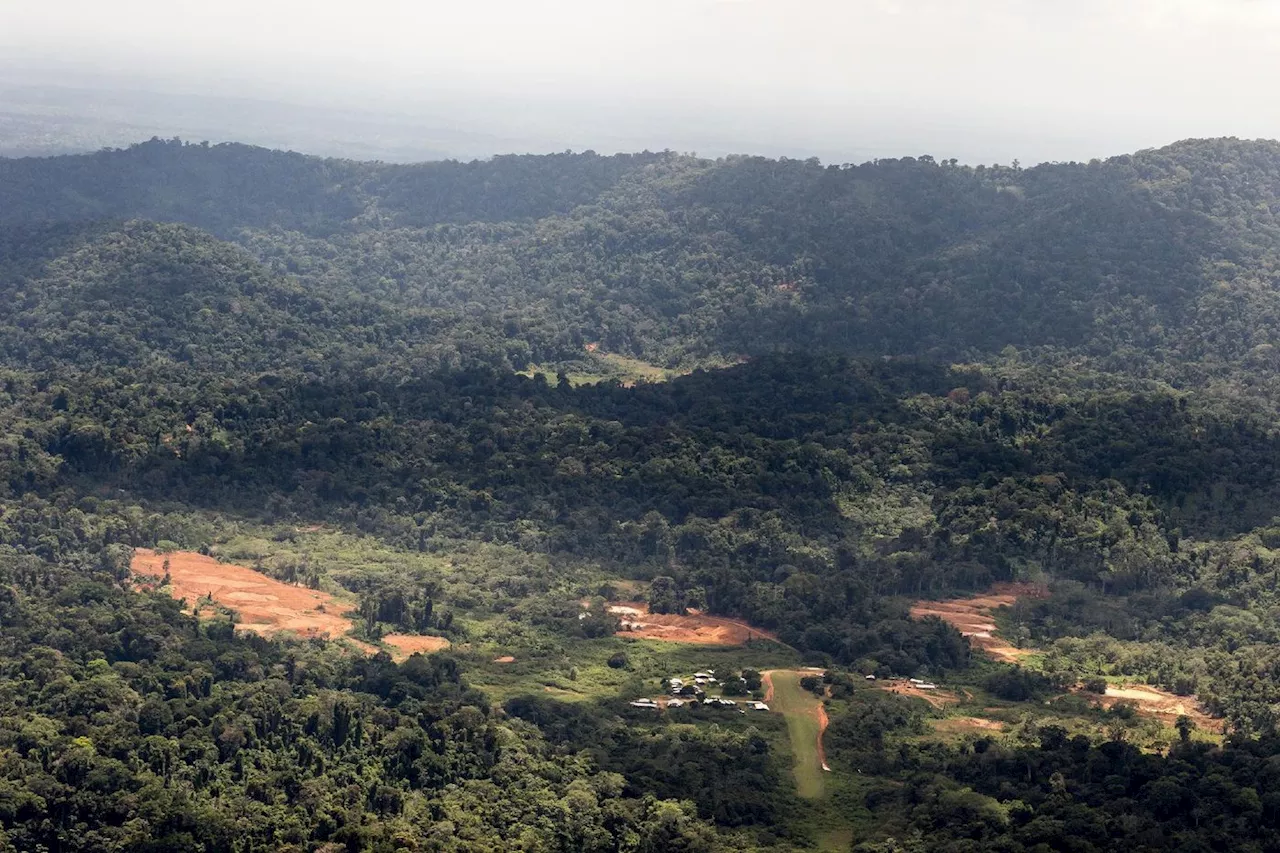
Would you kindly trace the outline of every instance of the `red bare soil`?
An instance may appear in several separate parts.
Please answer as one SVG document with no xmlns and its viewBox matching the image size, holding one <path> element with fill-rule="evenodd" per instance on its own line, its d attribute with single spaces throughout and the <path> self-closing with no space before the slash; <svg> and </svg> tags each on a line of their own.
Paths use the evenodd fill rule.
<svg viewBox="0 0 1280 853">
<path fill-rule="evenodd" d="M 700 644 L 734 646 L 744 644 L 748 639 L 757 638 L 777 640 L 776 635 L 737 620 L 705 615 L 691 608 L 686 615 L 649 613 L 648 605 L 642 602 L 622 602 L 609 605 L 608 610 L 621 618 L 621 629 L 617 636 Z"/>
<path fill-rule="evenodd" d="M 825 756 L 825 751 L 823 739 L 829 723 L 828 717 L 825 706 L 821 701 L 817 706 L 817 716 L 819 728 L 817 743 L 817 751 L 819 763 L 823 770 L 829 769 Z"/>
<path fill-rule="evenodd" d="M 514 656 L 507 655 L 496 658 L 491 662 L 501 664 L 507 664 L 514 663 L 516 659 Z"/>
<path fill-rule="evenodd" d="M 221 563 L 210 557 L 192 552 L 175 552 L 164 554 L 141 548 L 135 550 L 131 570 L 137 577 L 160 578 L 164 575 L 164 562 L 168 559 L 172 596 L 192 603 L 209 594 L 217 604 L 237 612 L 241 620 L 235 628 L 268 635 L 283 631 L 306 637 L 340 638 L 352 628 L 352 622 L 345 615 L 353 609 L 351 605 L 340 602 L 327 593 L 281 582 L 246 567 Z"/>
<path fill-rule="evenodd" d="M 999 661 L 1015 663 L 1034 652 L 1030 650 L 1016 648 L 995 634 L 994 612 L 1000 607 L 1013 605 L 1020 597 L 1044 597 L 1048 592 L 1043 586 L 1026 583 L 1003 583 L 995 585 L 983 595 L 942 601 L 921 600 L 912 605 L 910 612 L 912 618 L 919 619 L 929 616 L 936 616 L 956 627 L 962 635 L 969 638 L 972 645 Z"/>
<path fill-rule="evenodd" d="M 382 641 L 393 648 L 392 657 L 397 660 L 403 660 L 415 653 L 430 653 L 449 648 L 451 644 L 447 638 L 423 635 L 393 634 L 387 634 L 382 637 Z"/>
</svg>

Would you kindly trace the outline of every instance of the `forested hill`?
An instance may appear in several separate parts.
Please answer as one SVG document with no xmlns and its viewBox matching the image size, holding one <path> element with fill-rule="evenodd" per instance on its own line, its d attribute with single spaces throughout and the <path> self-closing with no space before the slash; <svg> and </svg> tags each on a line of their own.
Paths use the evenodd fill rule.
<svg viewBox="0 0 1280 853">
<path fill-rule="evenodd" d="M 236 145 L 204 146 L 154 140 L 125 150 L 43 159 L 0 160 L 0 226 L 136 219 L 186 223 L 245 246 L 270 271 L 317 297 L 347 299 L 356 296 L 399 311 L 441 311 L 453 328 L 436 340 L 514 369 L 580 360 L 585 343 L 668 367 L 729 361 L 780 349 L 832 349 L 852 354 L 982 357 L 1012 346 L 1090 357 L 1102 369 L 1146 373 L 1193 385 L 1271 373 L 1280 311 L 1273 280 L 1280 240 L 1280 144 L 1221 139 L 1191 141 L 1087 164 L 972 168 L 922 157 L 846 166 L 745 156 L 708 161 L 678 154 L 511 156 L 483 162 L 394 165 L 326 160 Z"/>
<path fill-rule="evenodd" d="M 539 218 L 591 202 L 629 173 L 661 159 L 661 154 L 602 156 L 593 155 L 503 156 L 479 163 L 441 162 L 410 166 L 325 159 L 231 143 L 210 146 L 155 140 L 126 149 L 48 158 L 0 159 L 0 222 L 81 221 L 108 218 L 138 218 L 189 223 L 224 235 L 240 227 L 280 227 L 320 235 L 363 223 L 408 226 Z"/>
<path fill-rule="evenodd" d="M 406 166 L 327 160 L 242 146 L 153 141 L 120 151 L 0 162 L 0 851 L 598 851 L 781 851 L 1280 850 L 1280 701 L 1280 143 L 1206 139 L 1085 164 L 972 168 L 922 157 L 846 166 L 753 157 L 565 154 Z M 257 592 L 212 587 L 215 557 L 335 600 L 341 613 L 306 595 L 305 612 L 350 620 L 351 637 L 301 640 L 244 617 Z M 1027 597 L 988 617 L 1017 665 L 978 655 L 953 625 L 912 608 L 912 600 L 1025 581 Z M 605 604 L 626 601 L 704 627 L 733 618 L 746 643 L 724 648 L 637 638 Z M 642 702 L 705 667 L 774 709 Z M 1113 691 L 1129 683 L 1191 709 L 1144 720 Z M 825 754 L 811 726 L 830 715 Z M 164 575 L 131 574 L 137 555 Z"/>
</svg>

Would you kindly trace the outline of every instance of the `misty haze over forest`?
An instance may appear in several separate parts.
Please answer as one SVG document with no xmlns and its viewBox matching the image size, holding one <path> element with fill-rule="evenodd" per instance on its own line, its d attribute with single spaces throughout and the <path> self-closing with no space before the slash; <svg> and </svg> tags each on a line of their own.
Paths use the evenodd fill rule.
<svg viewBox="0 0 1280 853">
<path fill-rule="evenodd" d="M 0 16 L 0 154 L 48 154 L 123 145 L 152 136 L 246 142 L 325 155 L 405 161 L 585 149 L 608 153 L 649 149 L 819 158 L 836 163 L 923 153 L 970 163 L 1084 160 L 1198 136 L 1280 136 L 1280 106 L 1267 94 L 1280 33 L 1280 13 L 1273 4 L 1244 0 L 1090 0 L 1067 7 L 1016 0 L 961 1 L 703 0 L 626 3 L 551 2 L 411 3 L 377 0 L 355 8 L 342 3 L 228 2 L 214 6 L 134 0 L 109 5 L 68 0 L 44 6 L 8 4 Z"/>
</svg>

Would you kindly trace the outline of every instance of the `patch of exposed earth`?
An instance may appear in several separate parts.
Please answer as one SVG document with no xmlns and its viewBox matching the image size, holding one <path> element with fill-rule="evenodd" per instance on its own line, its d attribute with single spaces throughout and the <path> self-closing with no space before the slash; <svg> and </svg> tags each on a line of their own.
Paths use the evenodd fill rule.
<svg viewBox="0 0 1280 853">
<path fill-rule="evenodd" d="M 923 600 L 915 602 L 910 609 L 910 616 L 915 619 L 936 616 L 951 624 L 977 648 L 997 660 L 1010 663 L 1015 663 L 1032 654 L 1032 650 L 1017 648 L 996 634 L 995 611 L 1002 607 L 1012 606 L 1020 597 L 1044 597 L 1048 592 L 1043 586 L 1026 583 L 1006 583 L 996 585 L 982 595 L 946 600 Z"/>
<path fill-rule="evenodd" d="M 703 614 L 692 607 L 685 615 L 650 613 L 647 603 L 639 602 L 621 602 L 608 605 L 608 611 L 620 618 L 621 626 L 618 636 L 635 638 L 710 645 L 738 646 L 752 639 L 767 639 L 777 641 L 776 635 L 737 620 Z"/>
</svg>

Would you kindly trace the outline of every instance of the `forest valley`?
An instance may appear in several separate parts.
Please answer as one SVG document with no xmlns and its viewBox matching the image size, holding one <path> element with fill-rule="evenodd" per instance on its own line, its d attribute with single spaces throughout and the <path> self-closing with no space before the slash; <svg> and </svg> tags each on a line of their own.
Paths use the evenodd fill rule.
<svg viewBox="0 0 1280 853">
<path fill-rule="evenodd" d="M 749 157 L 565 154 L 404 166 L 157 139 L 121 151 L 0 162 L 0 851 L 612 851 L 622 853 L 753 851 L 1278 851 L 1280 841 L 1280 143 L 1201 139 L 1085 164 L 970 167 L 926 157 L 846 165 Z"/>
</svg>

